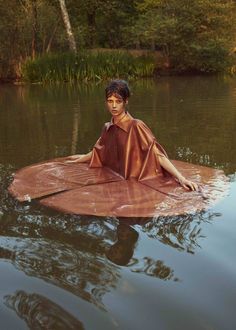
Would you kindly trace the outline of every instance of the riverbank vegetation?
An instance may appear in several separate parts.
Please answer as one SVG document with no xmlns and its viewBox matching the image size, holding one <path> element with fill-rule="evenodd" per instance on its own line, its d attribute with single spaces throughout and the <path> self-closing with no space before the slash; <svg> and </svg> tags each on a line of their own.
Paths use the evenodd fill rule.
<svg viewBox="0 0 236 330">
<path fill-rule="evenodd" d="M 132 77 L 150 76 L 156 73 L 208 73 L 221 72 L 227 70 L 235 72 L 236 59 L 234 54 L 236 35 L 235 29 L 236 7 L 236 1 L 230 0 L 131 0 L 126 3 L 120 0 L 12 0 L 8 2 L 0 0 L 0 80 L 25 79 L 31 81 L 49 81 L 94 80 L 117 76 Z M 118 49 L 134 49 L 139 50 L 139 55 L 124 51 Z M 94 51 L 94 49 L 109 49 L 109 51 Z M 155 54 L 160 54 L 158 62 Z M 116 50 L 111 53 L 110 49 Z"/>
<path fill-rule="evenodd" d="M 122 77 L 128 79 L 144 77 L 153 77 L 155 66 L 155 57 L 150 55 L 145 55 L 135 56 L 126 51 L 84 51 L 86 50 L 76 53 L 49 54 L 35 59 L 26 61 L 23 67 L 22 74 L 24 79 L 31 82 L 61 82 L 90 81 L 97 81 L 114 77 Z"/>
</svg>

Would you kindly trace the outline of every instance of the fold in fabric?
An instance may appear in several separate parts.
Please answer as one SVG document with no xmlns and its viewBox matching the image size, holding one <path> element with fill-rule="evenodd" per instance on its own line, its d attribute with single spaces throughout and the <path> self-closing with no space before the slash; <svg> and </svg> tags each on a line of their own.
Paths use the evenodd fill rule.
<svg viewBox="0 0 236 330">
<path fill-rule="evenodd" d="M 8 190 L 14 197 L 20 201 L 25 201 L 38 198 L 49 195 L 88 185 L 94 185 L 109 182 L 125 180 L 120 175 L 107 168 L 89 168 L 88 164 L 86 163 L 75 164 L 71 163 L 70 164 L 66 163 L 67 158 L 59 158 L 53 160 L 28 166 L 17 171 L 14 175 L 14 179 Z"/>
<path fill-rule="evenodd" d="M 111 122 L 104 125 L 101 136 L 96 143 L 92 151 L 91 163 L 67 163 L 67 158 L 59 158 L 25 167 L 16 172 L 12 183 L 9 188 L 9 192 L 20 201 L 24 201 L 37 198 L 41 204 L 67 213 L 106 216 L 129 217 L 149 217 L 163 215 L 176 215 L 199 211 L 212 205 L 227 194 L 229 185 L 228 180 L 223 171 L 179 161 L 172 161 L 175 167 L 187 178 L 201 185 L 201 189 L 197 192 L 186 191 L 160 166 L 159 157 L 167 157 L 166 152 L 156 140 L 149 128 L 141 121 L 133 118 L 127 113 L 120 122 L 116 123 Z"/>
</svg>

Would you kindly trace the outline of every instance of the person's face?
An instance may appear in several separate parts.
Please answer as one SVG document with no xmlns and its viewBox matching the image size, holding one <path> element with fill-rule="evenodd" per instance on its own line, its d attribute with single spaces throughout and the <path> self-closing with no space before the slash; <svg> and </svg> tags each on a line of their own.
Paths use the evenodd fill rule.
<svg viewBox="0 0 236 330">
<path fill-rule="evenodd" d="M 129 101 L 124 101 L 121 96 L 117 95 L 110 95 L 106 100 L 107 107 L 109 112 L 110 112 L 113 117 L 118 117 L 124 114 L 125 112 L 125 106 L 128 102 Z"/>
</svg>

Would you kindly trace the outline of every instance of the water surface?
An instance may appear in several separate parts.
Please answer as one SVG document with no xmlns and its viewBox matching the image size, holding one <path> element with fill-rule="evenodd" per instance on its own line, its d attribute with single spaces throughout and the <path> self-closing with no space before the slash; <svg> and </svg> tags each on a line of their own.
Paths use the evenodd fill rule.
<svg viewBox="0 0 236 330">
<path fill-rule="evenodd" d="M 236 182 L 236 82 L 233 78 L 213 77 L 172 77 L 134 82 L 131 85 L 133 94 L 129 103 L 129 110 L 132 115 L 145 121 L 168 152 L 169 157 L 223 169 L 230 178 L 231 186 L 230 195 L 211 209 L 199 214 L 166 218 L 144 219 L 119 219 L 64 215 L 42 207 L 35 202 L 20 204 L 9 196 L 6 189 L 11 179 L 11 173 L 23 166 L 47 159 L 77 153 L 85 153 L 89 151 L 99 136 L 104 122 L 110 119 L 104 105 L 104 85 L 12 86 L 5 85 L 0 87 L 0 276 L 0 311 L 1 323 L 4 329 L 146 329 L 235 329 L 236 277 L 235 255 L 236 245 L 236 218 L 235 214 Z"/>
</svg>

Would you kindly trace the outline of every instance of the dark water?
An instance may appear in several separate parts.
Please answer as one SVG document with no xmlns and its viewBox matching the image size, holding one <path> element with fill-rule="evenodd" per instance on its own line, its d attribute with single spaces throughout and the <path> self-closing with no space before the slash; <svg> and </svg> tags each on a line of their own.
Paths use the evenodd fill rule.
<svg viewBox="0 0 236 330">
<path fill-rule="evenodd" d="M 0 86 L 0 308 L 1 329 L 180 329 L 235 329 L 236 279 L 236 266 L 235 262 L 236 240 L 236 81 L 231 78 L 201 77 L 173 77 L 132 83 L 133 94 L 129 104 L 129 109 L 133 116 L 143 119 L 151 128 L 161 144 L 167 149 L 170 157 L 224 169 L 232 182 L 229 196 L 209 210 L 200 214 L 179 217 L 131 220 L 125 222 L 115 218 L 105 218 L 63 215 L 39 206 L 36 202 L 21 204 L 9 197 L 6 189 L 11 179 L 11 173 L 23 166 L 43 160 L 75 153 L 84 153 L 90 150 L 100 133 L 103 123 L 110 119 L 103 104 L 103 85 L 75 86 Z"/>
</svg>

